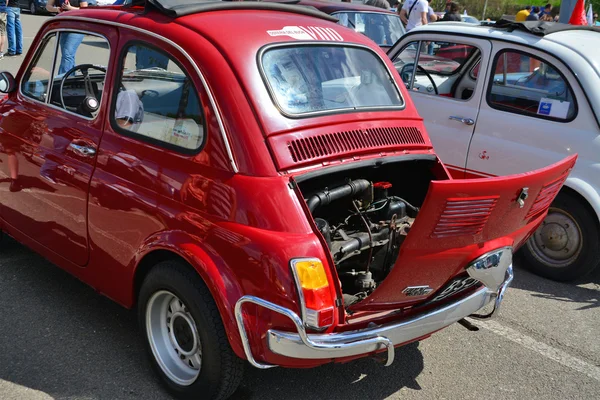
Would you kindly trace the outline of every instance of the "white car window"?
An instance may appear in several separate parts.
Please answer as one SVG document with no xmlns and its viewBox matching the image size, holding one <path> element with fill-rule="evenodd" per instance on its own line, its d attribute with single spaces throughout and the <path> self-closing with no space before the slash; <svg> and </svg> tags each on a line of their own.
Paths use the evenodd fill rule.
<svg viewBox="0 0 600 400">
<path fill-rule="evenodd" d="M 476 47 L 460 43 L 438 42 L 421 41 L 417 72 L 413 80 L 413 73 L 419 42 L 412 42 L 403 49 L 394 60 L 394 64 L 408 88 L 412 90 L 433 95 L 438 95 L 463 100 L 470 99 L 474 91 L 477 77 L 462 67 L 467 64 L 474 66 L 478 59 L 480 52 Z"/>
<path fill-rule="evenodd" d="M 572 120 L 576 114 L 576 106 L 571 89 L 563 76 L 551 65 L 536 57 L 520 52 L 508 50 L 500 52 L 495 58 L 492 81 L 487 97 L 489 105 L 494 108 L 519 114 L 524 114 L 542 118 L 564 121 Z"/>
</svg>

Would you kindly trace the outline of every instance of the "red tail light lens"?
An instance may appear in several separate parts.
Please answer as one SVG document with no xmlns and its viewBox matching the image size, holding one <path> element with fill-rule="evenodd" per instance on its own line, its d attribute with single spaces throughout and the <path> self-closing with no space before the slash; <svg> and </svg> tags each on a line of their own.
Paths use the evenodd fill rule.
<svg viewBox="0 0 600 400">
<path fill-rule="evenodd" d="M 323 264 L 320 259 L 292 259 L 291 266 L 299 292 L 303 320 L 306 325 L 312 328 L 321 328 L 329 326 L 334 323 L 334 300 L 331 294 L 329 283 Z"/>
</svg>

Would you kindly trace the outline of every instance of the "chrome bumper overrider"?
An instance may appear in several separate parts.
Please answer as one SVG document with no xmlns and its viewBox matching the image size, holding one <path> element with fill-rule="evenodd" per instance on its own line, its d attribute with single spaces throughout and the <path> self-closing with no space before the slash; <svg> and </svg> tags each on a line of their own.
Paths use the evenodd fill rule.
<svg viewBox="0 0 600 400">
<path fill-rule="evenodd" d="M 467 269 L 470 276 L 482 282 L 484 286 L 470 295 L 455 302 L 410 318 L 401 322 L 377 326 L 360 330 L 339 333 L 323 334 L 308 334 L 302 320 L 295 312 L 254 296 L 242 296 L 235 305 L 235 314 L 246 357 L 253 366 L 264 369 L 276 366 L 257 362 L 252 353 L 244 324 L 242 310 L 244 303 L 251 303 L 261 306 L 288 317 L 295 324 L 296 332 L 273 330 L 267 331 L 267 343 L 270 351 L 283 356 L 298 359 L 334 359 L 367 354 L 386 349 L 386 367 L 394 361 L 394 346 L 414 340 L 439 330 L 469 316 L 481 319 L 492 317 L 498 310 L 506 290 L 513 278 L 512 263 L 512 249 L 507 247 L 488 253 L 472 262 Z M 473 314 L 492 301 L 495 301 L 491 312 L 485 315 Z"/>
</svg>

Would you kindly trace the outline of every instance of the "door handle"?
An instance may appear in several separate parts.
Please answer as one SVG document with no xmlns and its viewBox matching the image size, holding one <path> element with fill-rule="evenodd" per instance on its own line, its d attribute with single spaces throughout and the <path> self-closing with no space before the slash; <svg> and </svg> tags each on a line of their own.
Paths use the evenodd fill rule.
<svg viewBox="0 0 600 400">
<path fill-rule="evenodd" d="M 449 119 L 461 122 L 467 125 L 474 125 L 475 121 L 473 119 L 469 118 L 464 118 L 456 116 L 450 116 Z"/>
<path fill-rule="evenodd" d="M 94 147 L 82 145 L 79 145 L 75 143 L 70 143 L 69 146 L 76 154 L 81 156 L 88 157 L 92 157 L 96 154 L 96 150 Z"/>
</svg>

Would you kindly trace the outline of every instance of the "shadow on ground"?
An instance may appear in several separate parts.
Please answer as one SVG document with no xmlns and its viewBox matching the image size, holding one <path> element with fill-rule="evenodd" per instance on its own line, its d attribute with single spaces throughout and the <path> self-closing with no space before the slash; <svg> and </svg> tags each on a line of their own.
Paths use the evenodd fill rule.
<svg viewBox="0 0 600 400">
<path fill-rule="evenodd" d="M 0 379 L 43 392 L 57 399 L 72 398 L 101 399 L 169 399 L 169 395 L 162 389 L 149 365 L 137 328 L 135 312 L 126 310 L 9 238 L 2 240 L 0 263 L 0 370 Z M 296 370 L 277 368 L 263 371 L 247 366 L 244 380 L 232 399 L 304 399 L 308 398 L 383 399 L 405 387 L 420 389 L 416 379 L 423 369 L 423 358 L 416 342 L 396 350 L 396 362 L 389 368 L 369 358 L 341 365 L 333 364 L 314 369 Z"/>
<path fill-rule="evenodd" d="M 576 309 L 581 310 L 600 307 L 600 268 L 584 278 L 577 281 L 564 283 L 554 281 L 534 275 L 521 266 L 526 262 L 518 253 L 515 258 L 515 263 L 516 271 L 515 278 L 511 286 L 515 288 L 535 292 L 532 296 L 551 300 L 582 304 Z"/>
</svg>

